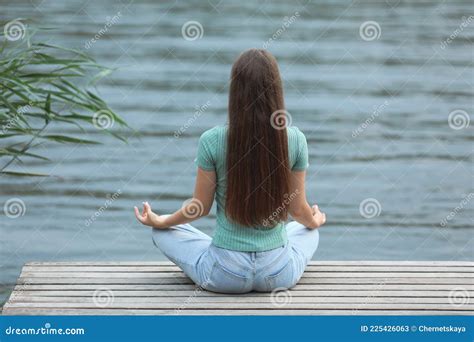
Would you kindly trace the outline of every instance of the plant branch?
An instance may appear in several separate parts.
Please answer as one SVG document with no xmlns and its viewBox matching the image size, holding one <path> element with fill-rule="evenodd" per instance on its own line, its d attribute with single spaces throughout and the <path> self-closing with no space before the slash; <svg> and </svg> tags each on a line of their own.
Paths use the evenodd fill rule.
<svg viewBox="0 0 474 342">
<path fill-rule="evenodd" d="M 45 130 L 49 123 L 50 122 L 46 122 L 41 129 L 34 134 L 34 135 L 26 145 L 20 150 L 19 154 L 21 154 L 27 151 L 36 138 L 38 138 L 41 133 Z M 3 172 L 16 158 L 17 160 L 17 156 L 13 156 L 1 169 L 0 172 Z"/>
</svg>

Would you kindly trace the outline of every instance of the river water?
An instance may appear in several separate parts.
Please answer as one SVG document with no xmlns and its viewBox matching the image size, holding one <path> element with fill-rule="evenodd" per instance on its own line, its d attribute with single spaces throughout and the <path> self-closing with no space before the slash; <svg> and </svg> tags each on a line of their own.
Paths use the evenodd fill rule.
<svg viewBox="0 0 474 342">
<path fill-rule="evenodd" d="M 3 299 L 11 287 L 25 262 L 33 260 L 162 260 L 163 256 L 152 245 L 149 230 L 135 222 L 132 207 L 147 199 L 158 213 L 170 213 L 191 197 L 196 169 L 194 163 L 198 136 L 207 129 L 225 122 L 229 73 L 232 62 L 242 50 L 252 47 L 267 47 L 278 59 L 284 81 L 286 105 L 294 124 L 306 134 L 310 150 L 307 191 L 310 202 L 315 202 L 327 213 L 328 223 L 321 231 L 321 242 L 314 259 L 365 260 L 473 260 L 473 224 L 473 130 L 462 122 L 473 110 L 473 53 L 474 25 L 471 1 L 354 1 L 332 1 L 325 5 L 308 2 L 206 1 L 167 2 L 143 1 L 132 2 L 96 1 L 1 1 L 0 18 L 4 22 L 17 18 L 32 18 L 38 25 L 56 28 L 39 34 L 38 38 L 87 51 L 101 63 L 118 69 L 100 84 L 99 92 L 138 134 L 130 134 L 128 145 L 102 135 L 95 129 L 89 129 L 82 137 L 102 140 L 99 146 L 46 145 L 38 151 L 50 157 L 54 162 L 27 161 L 21 168 L 56 175 L 45 179 L 0 177 L 0 202 L 3 206 L 10 199 L 19 197 L 25 205 L 24 215 L 17 218 L 0 217 L 0 278 Z M 196 226 L 211 235 L 215 218 L 213 214 L 196 222 Z M 50 131 L 81 135 L 79 131 L 69 126 L 55 128 Z M 197 32 L 182 32 L 183 24 L 196 21 Z M 462 121 L 447 120 L 453 111 Z"/>
</svg>

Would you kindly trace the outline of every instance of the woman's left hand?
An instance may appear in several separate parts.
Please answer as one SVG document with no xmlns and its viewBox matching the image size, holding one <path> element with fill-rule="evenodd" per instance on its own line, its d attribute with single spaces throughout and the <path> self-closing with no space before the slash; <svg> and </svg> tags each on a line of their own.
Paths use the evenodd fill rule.
<svg viewBox="0 0 474 342">
<path fill-rule="evenodd" d="M 166 228 L 165 221 L 165 219 L 166 215 L 161 215 L 161 216 L 153 212 L 148 202 L 143 202 L 143 209 L 142 213 L 140 213 L 137 207 L 134 207 L 135 215 L 138 221 L 145 225 L 155 228 Z"/>
</svg>

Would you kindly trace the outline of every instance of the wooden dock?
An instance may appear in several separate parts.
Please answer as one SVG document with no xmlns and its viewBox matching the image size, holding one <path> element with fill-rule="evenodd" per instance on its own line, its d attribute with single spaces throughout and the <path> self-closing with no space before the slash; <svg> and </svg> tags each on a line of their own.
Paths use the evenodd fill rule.
<svg viewBox="0 0 474 342">
<path fill-rule="evenodd" d="M 25 264 L 14 290 L 3 309 L 3 315 L 474 315 L 474 262 L 448 262 L 418 261 L 395 262 L 377 261 L 317 261 L 310 264 L 300 282 L 291 290 L 272 293 L 252 293 L 240 295 L 215 294 L 196 287 L 174 264 L 167 262 L 33 262 Z"/>
</svg>

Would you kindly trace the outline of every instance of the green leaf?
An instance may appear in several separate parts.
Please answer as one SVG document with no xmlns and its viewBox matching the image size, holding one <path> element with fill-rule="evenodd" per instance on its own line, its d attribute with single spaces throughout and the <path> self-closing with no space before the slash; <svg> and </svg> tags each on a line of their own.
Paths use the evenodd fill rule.
<svg viewBox="0 0 474 342">
<path fill-rule="evenodd" d="M 104 101 L 96 95 L 89 91 L 86 91 L 87 94 L 93 99 L 97 102 L 103 104 L 104 104 Z"/>
<path fill-rule="evenodd" d="M 89 123 L 93 123 L 93 118 L 92 116 L 82 115 L 74 112 L 71 114 L 61 116 L 64 118 L 69 118 L 78 120 L 85 121 Z"/>
<path fill-rule="evenodd" d="M 72 52 L 72 53 L 82 57 L 87 60 L 92 61 L 94 61 L 94 59 L 86 54 L 78 50 L 73 49 L 55 45 L 43 43 L 37 43 L 36 46 L 40 47 L 44 47 L 48 48 L 55 49 L 68 52 Z"/>
<path fill-rule="evenodd" d="M 19 135 L 17 134 L 0 134 L 0 139 L 5 138 L 13 137 Z"/>
<path fill-rule="evenodd" d="M 86 144 L 100 144 L 100 142 L 89 140 L 81 139 L 73 137 L 61 135 L 43 135 L 38 137 L 41 138 L 54 141 L 61 143 L 67 143 Z"/>
<path fill-rule="evenodd" d="M 51 175 L 40 173 L 23 172 L 9 171 L 0 171 L 0 174 L 3 175 L 9 176 L 24 177 L 48 177 Z"/>
<path fill-rule="evenodd" d="M 0 148 L 0 156 L 10 155 L 11 156 L 26 156 L 30 157 L 47 161 L 50 161 L 50 159 L 46 157 L 36 154 L 12 148 L 8 148 L 4 149 Z"/>
<path fill-rule="evenodd" d="M 48 124 L 49 124 L 50 120 L 51 108 L 51 95 L 52 94 L 48 93 L 45 104 L 45 111 L 46 115 L 45 118 L 45 123 Z"/>
<path fill-rule="evenodd" d="M 91 85 L 93 85 L 97 83 L 97 82 L 103 78 L 104 78 L 113 72 L 113 69 L 105 69 L 95 75 L 90 82 Z"/>
<path fill-rule="evenodd" d="M 74 125 L 84 132 L 83 123 L 93 124 L 93 115 L 101 111 L 107 111 L 113 120 L 121 126 L 129 128 L 126 122 L 109 108 L 107 104 L 94 90 L 90 91 L 83 85 L 92 84 L 114 71 L 95 62 L 93 58 L 82 51 L 34 41 L 35 33 L 41 29 L 28 24 L 26 38 L 13 44 L 0 40 L 0 128 L 0 156 L 11 158 L 4 165 L 0 165 L 2 175 L 45 176 L 47 175 L 4 171 L 14 162 L 21 162 L 23 157 L 30 157 L 47 161 L 48 159 L 31 151 L 41 143 L 99 144 L 100 142 L 66 134 L 46 134 L 45 129 L 51 125 L 55 133 L 62 123 Z M 95 130 L 96 134 L 108 134 L 119 140 L 127 142 L 123 131 Z M 39 127 L 40 120 L 44 120 L 44 124 Z M 18 110 L 23 107 L 28 110 Z"/>
</svg>

